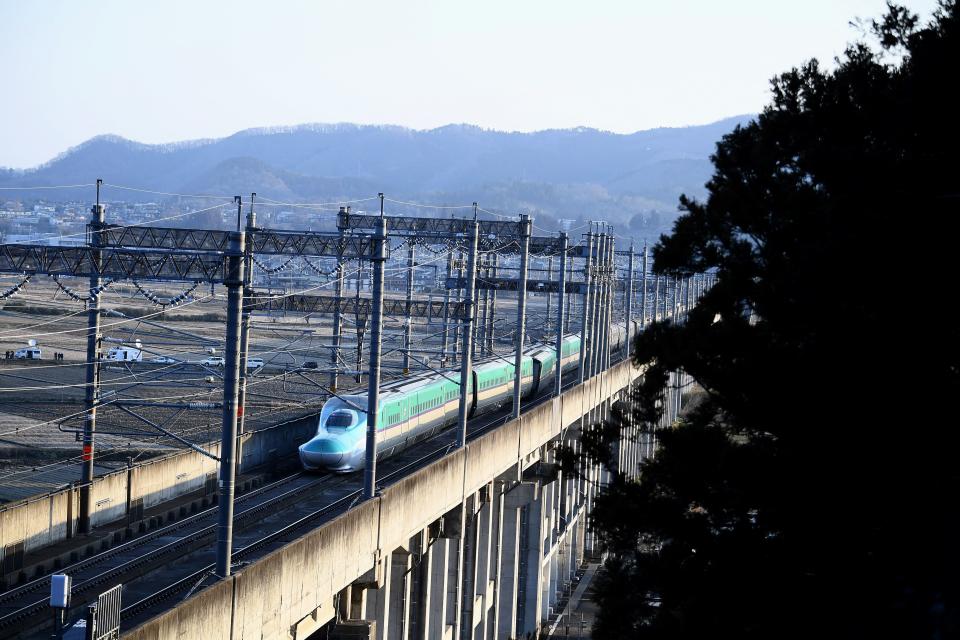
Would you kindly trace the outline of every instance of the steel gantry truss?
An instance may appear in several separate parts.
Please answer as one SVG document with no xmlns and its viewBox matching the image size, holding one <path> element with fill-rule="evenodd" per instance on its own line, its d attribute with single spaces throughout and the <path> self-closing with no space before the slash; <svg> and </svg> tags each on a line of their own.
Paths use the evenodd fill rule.
<svg viewBox="0 0 960 640">
<path fill-rule="evenodd" d="M 341 314 L 359 314 L 367 317 L 371 312 L 374 302 L 373 297 L 362 297 L 344 296 L 339 298 L 335 295 L 276 295 L 255 291 L 247 301 L 248 309 L 252 311 L 285 311 L 312 314 L 335 314 L 338 309 Z M 439 318 L 444 316 L 445 302 L 440 300 L 410 300 L 391 298 L 383 298 L 383 314 L 404 317 Z M 456 301 L 449 304 L 447 311 L 449 318 L 462 319 L 464 314 L 464 302 Z"/>
<path fill-rule="evenodd" d="M 369 258 L 372 254 L 371 245 L 374 239 L 368 234 L 344 236 L 337 233 L 271 230 L 247 226 L 245 230 L 250 240 L 249 245 L 251 253 L 262 255 L 286 255 L 320 257 Z M 179 251 L 221 252 L 226 250 L 231 232 L 216 230 L 205 230 L 153 227 L 138 227 L 114 225 L 104 225 L 101 234 L 104 246 L 144 249 L 163 249 Z M 95 225 L 89 224 L 87 233 L 89 238 L 96 232 Z M 389 247 L 386 254 L 389 259 Z"/>
<path fill-rule="evenodd" d="M 244 293 L 249 291 L 250 260 L 253 252 L 269 255 L 297 255 L 385 259 L 389 250 L 384 239 L 361 234 L 345 238 L 336 234 L 263 230 L 252 228 L 252 214 L 247 228 L 254 233 L 151 227 L 129 227 L 105 224 L 104 207 L 99 203 L 99 180 L 97 180 L 97 199 L 87 231 L 87 247 L 71 247 L 0 244 L 0 273 L 86 277 L 90 279 L 90 295 L 87 299 L 88 311 L 85 405 L 80 493 L 79 529 L 82 534 L 91 531 L 91 490 L 95 452 L 96 414 L 100 401 L 100 297 L 103 279 L 204 282 L 227 287 L 227 315 L 224 356 L 224 387 L 222 439 L 219 460 L 219 506 L 217 572 L 219 576 L 229 576 L 232 545 L 233 506 L 238 418 L 242 415 L 241 372 L 247 368 L 241 358 L 241 343 L 245 353 L 247 337 L 241 326 Z"/>
<path fill-rule="evenodd" d="M 40 274 L 97 278 L 124 279 L 134 278 L 140 280 L 222 282 L 226 276 L 227 253 L 223 251 L 195 253 L 120 248 L 104 249 L 93 247 L 69 247 L 5 244 L 0 246 L 0 272 L 30 275 Z"/>
<path fill-rule="evenodd" d="M 219 460 L 219 506 L 217 575 L 229 576 L 232 545 L 232 514 L 239 428 L 242 432 L 246 364 L 251 312 L 273 310 L 334 314 L 331 389 L 335 392 L 344 312 L 371 320 L 368 383 L 367 456 L 363 495 L 373 497 L 376 486 L 376 449 L 381 340 L 384 314 L 407 318 L 404 333 L 404 369 L 409 368 L 411 345 L 410 317 L 443 318 L 442 352 L 446 358 L 450 335 L 449 321 L 454 319 L 453 344 L 459 343 L 460 386 L 467 389 L 477 337 L 482 332 L 481 348 L 492 354 L 494 320 L 498 291 L 517 292 L 516 329 L 514 339 L 513 416 L 519 416 L 523 350 L 526 336 L 527 292 L 549 293 L 547 316 L 556 294 L 556 353 L 560 363 L 563 335 L 570 330 L 570 293 L 582 297 L 580 379 L 590 378 L 609 366 L 609 326 L 614 323 L 614 300 L 622 290 L 627 326 L 631 325 L 634 290 L 633 246 L 628 252 L 616 251 L 612 227 L 591 224 L 582 242 L 571 247 L 565 232 L 556 237 L 533 236 L 531 218 L 521 214 L 517 220 L 481 220 L 466 218 L 385 216 L 380 193 L 381 215 L 355 214 L 343 207 L 337 215 L 337 232 L 278 231 L 257 227 L 252 199 L 245 228 L 240 229 L 241 201 L 236 196 L 238 228 L 235 232 L 105 224 L 98 183 L 97 203 L 87 230 L 87 247 L 0 245 L 0 273 L 89 277 L 86 406 L 83 440 L 83 477 L 81 487 L 80 531 L 89 531 L 96 414 L 99 403 L 100 318 L 99 297 L 105 279 L 203 282 L 225 285 L 227 293 L 222 441 Z M 274 294 L 253 290 L 254 255 L 304 256 L 336 258 L 334 295 Z M 449 251 L 442 300 L 418 300 L 413 298 L 416 244 L 447 244 Z M 384 266 L 390 255 L 390 236 L 405 237 L 408 244 L 405 298 L 384 297 Z M 357 296 L 344 295 L 344 265 L 347 260 L 369 261 L 372 269 L 372 290 L 369 298 Z M 466 443 L 467 394 L 461 392 L 456 440 L 461 447 Z M 547 278 L 528 279 L 530 256 L 548 257 Z M 647 323 L 647 254 L 644 246 L 640 322 Z M 519 255 L 516 278 L 503 277 L 499 256 Z M 627 283 L 618 279 L 616 257 L 628 253 Z M 686 282 L 686 305 L 706 286 Z M 573 258 L 584 259 L 582 279 L 574 280 Z M 654 290 L 653 319 L 658 318 L 659 276 Z M 673 305 L 680 305 L 682 284 L 674 282 Z M 557 369 L 554 391 L 562 389 L 561 367 Z M 479 323 L 476 309 L 482 300 L 483 311 Z M 560 258 L 554 279 L 553 257 Z M 463 291 L 454 301 L 450 291 Z M 453 259 L 455 244 L 461 257 Z"/>
</svg>

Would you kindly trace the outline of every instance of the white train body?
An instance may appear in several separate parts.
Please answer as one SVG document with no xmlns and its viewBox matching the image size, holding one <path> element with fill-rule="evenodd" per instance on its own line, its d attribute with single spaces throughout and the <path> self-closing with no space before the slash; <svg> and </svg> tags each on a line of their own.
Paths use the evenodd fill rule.
<svg viewBox="0 0 960 640">
<path fill-rule="evenodd" d="M 430 372 L 388 383 L 381 387 L 379 399 L 377 450 L 378 458 L 386 457 L 456 423 L 460 401 L 459 369 L 436 373 Z M 301 462 L 304 469 L 346 472 L 364 468 L 367 422 L 367 397 L 366 393 L 331 398 L 325 404 L 320 414 L 316 435 L 298 448 Z M 468 419 L 513 403 L 514 363 L 500 357 L 480 359 L 474 363 L 468 385 Z M 534 396 L 542 389 L 553 387 L 556 371 L 556 348 L 538 344 L 525 350 L 521 360 L 522 383 L 522 400 Z M 564 375 L 579 368 L 580 335 L 574 334 L 563 337 L 562 345 L 562 370 Z M 613 325 L 609 333 L 609 351 L 616 354 L 625 347 L 626 333 L 624 325 Z M 637 331 L 635 322 L 631 334 Z"/>
</svg>

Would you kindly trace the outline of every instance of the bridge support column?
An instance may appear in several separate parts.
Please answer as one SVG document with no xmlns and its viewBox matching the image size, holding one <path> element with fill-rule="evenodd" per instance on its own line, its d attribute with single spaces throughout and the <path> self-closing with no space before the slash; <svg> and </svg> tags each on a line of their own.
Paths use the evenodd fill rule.
<svg viewBox="0 0 960 640">
<path fill-rule="evenodd" d="M 538 495 L 525 506 L 523 513 L 521 536 L 522 544 L 520 553 L 522 560 L 520 579 L 520 599 L 523 607 L 517 621 L 517 636 L 521 637 L 526 634 L 536 635 L 540 625 L 543 596 L 544 572 L 542 567 L 544 554 L 544 537 L 547 525 L 545 522 L 547 506 L 546 496 Z"/>
<path fill-rule="evenodd" d="M 499 559 L 497 601 L 497 616 L 495 636 L 497 640 L 507 640 L 517 637 L 517 617 L 518 609 L 520 554 L 524 551 L 520 548 L 523 507 L 530 503 L 535 490 L 529 483 L 516 485 L 501 496 L 502 505 L 499 535 Z"/>
<path fill-rule="evenodd" d="M 476 581 L 478 560 L 481 554 L 477 551 L 482 541 L 478 530 L 481 528 L 480 518 L 482 509 L 480 507 L 477 494 L 471 494 L 464 502 L 463 534 L 461 540 L 460 603 L 460 640 L 473 640 L 474 635 L 473 631 L 479 615 L 476 593 Z"/>
<path fill-rule="evenodd" d="M 457 572 L 455 555 L 457 540 L 445 537 L 439 537 L 432 541 L 422 561 L 424 566 L 423 577 L 423 591 L 421 632 L 419 636 L 425 640 L 441 640 L 452 632 L 452 618 L 450 614 L 454 604 L 452 599 L 456 597 L 455 581 Z"/>
<path fill-rule="evenodd" d="M 555 508 L 555 483 L 550 483 L 542 486 L 542 493 L 544 500 L 544 508 L 541 534 L 544 539 L 541 557 L 541 605 L 539 616 L 540 621 L 548 620 L 552 612 L 555 601 L 556 572 L 554 566 L 554 556 L 550 552 L 553 547 L 556 517 Z"/>
<path fill-rule="evenodd" d="M 496 576 L 496 567 L 491 556 L 494 550 L 493 541 L 495 533 L 494 522 L 498 514 L 493 494 L 495 486 L 491 482 L 477 494 L 477 512 L 475 520 L 474 577 L 472 589 L 464 593 L 472 593 L 473 607 L 471 640 L 485 640 L 492 608 L 493 593 L 492 576 Z"/>
<path fill-rule="evenodd" d="M 408 552 L 399 548 L 390 554 L 390 566 L 389 575 L 385 580 L 388 587 L 386 600 L 389 610 L 388 617 L 382 626 L 383 634 L 377 636 L 383 640 L 407 640 L 410 627 L 410 614 L 412 571 L 412 555 Z"/>
<path fill-rule="evenodd" d="M 362 611 L 360 617 L 365 620 L 376 620 L 377 640 L 399 640 L 406 637 L 406 631 L 408 620 L 409 589 L 408 572 L 411 566 L 411 555 L 405 550 L 399 547 L 382 560 L 383 565 L 379 583 L 368 583 L 364 592 L 365 597 L 359 604 Z"/>
</svg>

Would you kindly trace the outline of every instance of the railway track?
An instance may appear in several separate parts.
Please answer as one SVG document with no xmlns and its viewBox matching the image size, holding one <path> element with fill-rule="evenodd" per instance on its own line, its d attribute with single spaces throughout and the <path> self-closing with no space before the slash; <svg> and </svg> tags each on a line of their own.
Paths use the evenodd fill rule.
<svg viewBox="0 0 960 640">
<path fill-rule="evenodd" d="M 237 565 L 261 556 L 268 548 L 281 545 L 294 539 L 305 531 L 344 512 L 358 502 L 361 496 L 362 475 L 358 474 L 338 477 L 349 480 L 341 490 L 345 493 L 312 509 L 300 509 L 296 519 L 236 549 L 231 556 L 231 565 Z M 184 599 L 194 592 L 213 574 L 215 564 L 211 561 L 204 564 L 202 568 L 191 572 L 156 591 L 141 598 L 121 611 L 122 628 L 127 629 L 161 611 L 165 602 L 181 594 L 185 594 Z M 454 429 L 448 429 L 420 443 L 417 458 L 397 465 L 395 457 L 378 463 L 383 470 L 393 462 L 395 467 L 378 477 L 378 488 L 391 484 L 422 467 L 445 456 L 455 444 L 456 434 Z M 468 433 L 468 442 L 473 440 L 511 420 L 508 410 L 496 413 L 479 418 L 471 427 Z M 524 403 L 524 411 L 532 408 L 550 399 L 551 394 L 545 393 Z M 564 386 L 564 390 L 576 383 L 572 382 Z"/>
<path fill-rule="evenodd" d="M 181 594 L 190 595 L 213 574 L 212 554 L 215 544 L 217 506 L 205 510 L 64 568 L 63 572 L 72 576 L 74 603 L 89 603 L 101 592 L 119 583 L 125 584 L 125 591 L 148 590 L 120 612 L 125 629 L 159 610 L 164 603 Z M 252 491 L 237 499 L 238 506 L 245 505 L 235 516 L 235 550 L 230 558 L 233 565 L 254 559 L 270 547 L 287 542 L 303 532 L 348 509 L 360 500 L 362 479 L 358 474 L 314 476 L 298 472 Z M 41 631 L 47 623 L 49 576 L 29 582 L 0 594 L 0 638 L 28 637 Z M 409 449 L 416 459 L 388 458 L 380 463 L 382 474 L 378 479 L 378 486 L 387 485 L 447 454 L 455 444 L 455 429 L 447 429 Z M 473 440 L 510 420 L 508 409 L 476 419 L 468 431 L 468 440 Z M 139 579 L 162 566 L 170 581 L 156 590 Z M 553 397 L 549 392 L 524 402 L 525 411 Z M 249 541 L 244 532 L 259 525 L 269 530 L 254 534 Z M 273 517 L 283 515 L 282 522 L 267 522 Z M 577 383 L 574 378 L 565 388 Z"/>
<path fill-rule="evenodd" d="M 217 506 L 207 509 L 68 566 L 62 570 L 73 577 L 73 594 L 76 601 L 85 602 L 124 578 L 141 575 L 155 566 L 198 546 L 215 536 Z M 241 527 L 275 510 L 279 506 L 327 481 L 330 476 L 311 476 L 298 472 L 249 492 L 237 499 L 238 506 L 245 506 L 235 515 L 235 526 Z M 46 575 L 0 594 L 0 633 L 5 637 L 20 630 L 33 618 L 48 608 L 50 577 Z"/>
</svg>

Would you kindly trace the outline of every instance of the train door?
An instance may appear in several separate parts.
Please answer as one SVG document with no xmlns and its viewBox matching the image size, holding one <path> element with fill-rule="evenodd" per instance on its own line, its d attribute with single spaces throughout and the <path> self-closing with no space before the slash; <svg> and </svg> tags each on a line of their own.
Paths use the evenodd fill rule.
<svg viewBox="0 0 960 640">
<path fill-rule="evenodd" d="M 469 405 L 468 417 L 472 418 L 476 410 L 478 399 L 478 377 L 475 370 L 471 370 L 470 381 L 471 389 L 468 389 L 469 396 L 468 400 L 470 404 Z"/>
<path fill-rule="evenodd" d="M 532 360 L 532 377 L 529 390 L 524 397 L 527 398 L 535 396 L 537 393 L 539 388 L 541 375 L 543 367 L 540 359 L 535 356 Z"/>
</svg>

